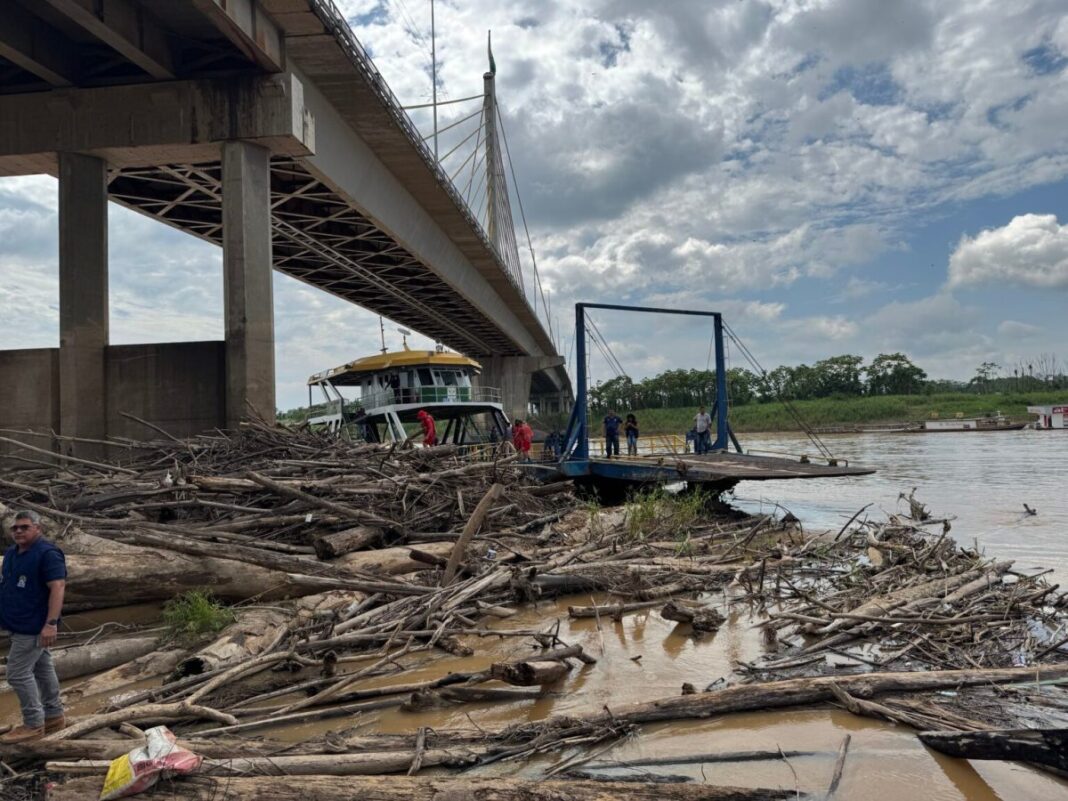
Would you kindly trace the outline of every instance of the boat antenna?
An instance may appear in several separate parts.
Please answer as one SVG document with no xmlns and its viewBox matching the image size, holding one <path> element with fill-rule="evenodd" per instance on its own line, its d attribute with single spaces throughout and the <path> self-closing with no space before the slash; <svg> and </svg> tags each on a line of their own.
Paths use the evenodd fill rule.
<svg viewBox="0 0 1068 801">
<path fill-rule="evenodd" d="M 412 335 L 411 331 L 405 328 L 398 328 L 397 331 L 402 334 L 402 344 L 404 349 L 407 350 L 408 349 L 407 342 L 407 336 Z"/>
<path fill-rule="evenodd" d="M 385 342 L 384 322 L 383 317 L 379 314 L 380 325 L 381 347 L 381 353 L 385 354 L 387 352 L 387 348 Z"/>
</svg>

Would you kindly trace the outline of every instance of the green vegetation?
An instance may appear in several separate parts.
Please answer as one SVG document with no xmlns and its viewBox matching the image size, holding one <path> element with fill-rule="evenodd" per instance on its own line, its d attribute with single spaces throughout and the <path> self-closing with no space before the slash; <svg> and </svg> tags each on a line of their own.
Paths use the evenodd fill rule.
<svg viewBox="0 0 1068 801">
<path fill-rule="evenodd" d="M 166 603 L 163 609 L 162 618 L 174 638 L 183 643 L 192 643 L 206 635 L 215 633 L 224 628 L 235 620 L 234 613 L 215 599 L 209 591 L 199 590 L 192 590 L 176 597 Z"/>
<path fill-rule="evenodd" d="M 689 536 L 691 528 L 701 518 L 713 498 L 707 493 L 699 490 L 677 493 L 669 492 L 660 487 L 634 494 L 626 504 L 627 540 L 634 542 L 643 542 L 653 538 L 671 539 L 679 543 L 678 549 L 680 556 L 689 551 Z"/>
<path fill-rule="evenodd" d="M 997 411 L 1012 417 L 1027 419 L 1026 406 L 1050 404 L 1068 401 L 1068 390 L 1053 391 L 981 395 L 960 393 L 826 398 L 792 401 L 791 405 L 806 424 L 815 428 L 856 425 L 868 425 L 940 418 L 953 418 L 959 413 L 965 417 L 973 417 Z M 782 402 L 773 401 L 732 406 L 730 413 L 731 426 L 736 432 L 787 431 L 800 429 Z M 684 434 L 692 425 L 696 406 L 676 408 L 647 409 L 636 412 L 643 436 L 655 434 Z"/>
<path fill-rule="evenodd" d="M 862 357 L 846 354 L 823 359 L 812 365 L 781 366 L 759 375 L 745 368 L 729 368 L 727 375 L 728 392 L 732 408 L 781 399 L 794 400 L 925 395 L 952 393 L 968 395 L 997 394 L 1026 394 L 1068 389 L 1068 375 L 1054 356 L 1045 355 L 1016 366 L 1011 371 L 991 362 L 981 363 L 971 381 L 929 380 L 926 372 L 901 353 L 878 354 L 867 366 Z M 715 397 L 715 371 L 676 369 L 636 382 L 625 374 L 599 383 L 589 389 L 591 410 L 597 415 L 612 409 L 618 412 L 710 405 Z"/>
</svg>

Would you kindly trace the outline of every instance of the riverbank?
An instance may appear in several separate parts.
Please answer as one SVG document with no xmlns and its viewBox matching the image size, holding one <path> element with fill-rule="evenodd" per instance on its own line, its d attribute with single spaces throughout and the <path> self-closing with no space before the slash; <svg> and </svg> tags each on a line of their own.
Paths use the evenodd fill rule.
<svg viewBox="0 0 1068 801">
<path fill-rule="evenodd" d="M 1027 406 L 1068 402 L 1068 390 L 1033 393 L 973 395 L 960 394 L 911 395 L 813 399 L 790 402 L 804 423 L 814 428 L 846 428 L 852 426 L 889 424 L 931 419 L 936 415 L 943 419 L 957 416 L 974 417 L 998 411 L 1020 421 L 1034 419 L 1026 411 Z M 731 407 L 730 420 L 734 432 L 786 432 L 802 430 L 800 426 L 780 401 L 753 403 Z M 635 410 L 643 434 L 682 434 L 691 426 L 696 409 L 684 408 Z M 632 410 L 616 410 L 625 414 Z"/>
<path fill-rule="evenodd" d="M 954 800 L 990 797 L 929 754 L 906 727 L 949 730 L 1065 724 L 1068 653 L 1062 652 L 1066 598 L 1041 574 L 986 557 L 906 518 L 859 517 L 839 532 L 812 538 L 791 520 L 733 510 L 695 493 L 646 495 L 623 507 L 601 508 L 571 494 L 570 484 L 532 485 L 509 454 L 471 462 L 449 447 L 411 450 L 352 444 L 258 426 L 237 436 L 142 444 L 122 463 L 15 470 L 0 477 L 0 503 L 38 506 L 70 558 L 69 597 L 87 608 L 112 607 L 117 597 L 161 600 L 199 581 L 232 602 L 235 621 L 203 642 L 166 641 L 150 654 L 68 688 L 71 716 L 67 729 L 37 743 L 0 749 L 0 759 L 25 775 L 42 766 L 55 786 L 52 801 L 80 801 L 98 793 L 108 761 L 137 745 L 109 731 L 167 721 L 184 745 L 206 759 L 201 775 L 167 784 L 174 801 L 289 799 L 474 797 L 490 784 L 498 801 L 557 799 L 685 799 L 750 801 L 825 794 L 832 773 L 843 797 L 898 798 L 906 775 Z M 1068 797 L 1068 785 L 1028 769 L 996 765 L 985 779 L 1000 797 Z M 87 648 L 152 632 L 130 628 L 84 644 Z M 748 726 L 758 742 L 740 744 Z"/>
</svg>

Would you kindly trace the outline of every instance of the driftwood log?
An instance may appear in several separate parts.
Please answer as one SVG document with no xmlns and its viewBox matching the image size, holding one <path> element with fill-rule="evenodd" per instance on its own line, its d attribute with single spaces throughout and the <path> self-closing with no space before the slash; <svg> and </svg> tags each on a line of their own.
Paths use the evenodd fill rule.
<svg viewBox="0 0 1068 801">
<path fill-rule="evenodd" d="M 277 643 L 286 630 L 289 616 L 285 611 L 275 608 L 253 608 L 237 611 L 238 619 L 223 630 L 217 639 L 179 662 L 175 671 L 175 678 L 201 674 L 238 663 L 260 654 Z"/>
<path fill-rule="evenodd" d="M 992 760 L 1009 760 L 1030 762 L 1055 768 L 1061 771 L 1068 771 L 1068 729 L 1049 729 L 997 730 L 964 732 L 929 731 L 921 732 L 917 735 L 925 745 L 947 755 L 967 759 Z"/>
<path fill-rule="evenodd" d="M 334 559 L 345 554 L 374 546 L 381 542 L 383 535 L 382 529 L 365 526 L 358 526 L 331 533 L 322 533 L 315 536 L 312 543 L 319 559 L 325 560 Z"/>
<path fill-rule="evenodd" d="M 53 648 L 52 653 L 58 677 L 62 680 L 72 679 L 107 670 L 122 665 L 151 653 L 160 645 L 160 638 L 156 636 L 137 636 L 105 640 L 62 648 Z M 0 667 L 0 676 L 6 676 L 6 667 Z"/>
<path fill-rule="evenodd" d="M 662 609 L 660 614 L 664 619 L 682 623 L 690 624 L 694 632 L 713 632 L 718 630 L 725 620 L 724 616 L 713 608 L 699 607 L 691 607 L 675 601 L 669 601 Z"/>
<path fill-rule="evenodd" d="M 793 790 L 724 787 L 696 784 L 636 784 L 624 782 L 556 781 L 535 781 L 500 778 L 441 778 L 304 776 L 297 782 L 279 782 L 277 778 L 191 777 L 164 784 L 154 791 L 159 797 L 175 801 L 544 801 L 711 801 L 774 801 L 793 797 Z M 48 790 L 47 801 L 84 801 L 99 795 L 100 777 L 85 777 L 60 784 Z"/>
<path fill-rule="evenodd" d="M 864 697 L 891 692 L 905 693 L 935 689 L 1056 679 L 1068 677 L 1068 664 L 1035 667 L 933 671 L 927 672 L 893 672 L 791 679 L 771 682 L 738 685 L 715 691 L 665 698 L 647 702 L 611 707 L 609 711 L 579 716 L 567 716 L 570 721 L 631 723 L 638 724 L 677 720 L 707 718 L 722 714 L 814 704 L 835 699 L 833 687 L 837 686 L 853 695 Z M 553 717 L 539 725 L 549 726 L 560 723 L 565 719 Z"/>
</svg>

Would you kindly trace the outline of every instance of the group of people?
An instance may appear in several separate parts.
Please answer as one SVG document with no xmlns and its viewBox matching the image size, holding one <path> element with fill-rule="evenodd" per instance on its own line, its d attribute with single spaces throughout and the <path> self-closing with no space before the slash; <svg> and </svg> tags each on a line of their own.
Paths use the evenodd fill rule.
<svg viewBox="0 0 1068 801">
<path fill-rule="evenodd" d="M 620 430 L 627 440 L 627 456 L 636 456 L 638 452 L 639 425 L 633 413 L 627 414 L 625 419 L 619 417 L 614 410 L 609 410 L 603 421 L 603 434 L 605 441 L 605 453 L 607 458 L 618 457 L 620 453 Z M 687 442 L 693 442 L 694 452 L 701 455 L 711 450 L 711 432 L 712 418 L 703 404 L 694 417 L 694 425 L 687 434 Z"/>
<path fill-rule="evenodd" d="M 603 433 L 605 440 L 606 457 L 610 458 L 614 455 L 618 457 L 620 453 L 619 446 L 620 429 L 623 430 L 627 443 L 627 456 L 634 456 L 638 454 L 637 444 L 639 436 L 639 428 L 636 416 L 632 413 L 628 414 L 625 420 L 619 417 L 614 410 L 610 410 L 603 421 Z"/>
<path fill-rule="evenodd" d="M 524 420 L 516 418 L 510 428 L 510 439 L 523 461 L 527 462 L 531 461 L 530 454 L 534 436 L 532 428 Z M 416 416 L 421 427 L 408 439 L 415 439 L 421 436 L 424 446 L 431 447 L 438 444 L 435 421 L 432 415 L 425 410 L 420 410 Z"/>
</svg>

